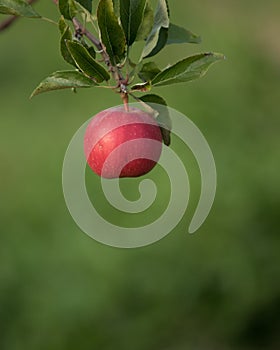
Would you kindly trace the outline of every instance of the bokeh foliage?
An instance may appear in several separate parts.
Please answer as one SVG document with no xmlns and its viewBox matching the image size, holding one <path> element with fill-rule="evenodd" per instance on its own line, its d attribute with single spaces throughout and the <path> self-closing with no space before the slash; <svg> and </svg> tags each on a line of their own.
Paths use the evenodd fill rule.
<svg viewBox="0 0 280 350">
<path fill-rule="evenodd" d="M 176 229 L 167 237 L 155 245 L 135 250 L 119 250 L 98 244 L 80 232 L 67 211 L 62 194 L 61 167 L 67 145 L 74 132 L 90 117 L 103 109 L 120 103 L 119 97 L 108 91 L 84 90 L 73 96 L 69 91 L 46 94 L 29 101 L 28 96 L 42 78 L 58 68 L 63 70 L 66 66 L 58 54 L 59 34 L 54 26 L 34 20 L 21 19 L 6 32 L 0 34 L 0 174 L 0 212 L 1 224 L 0 261 L 0 348 L 6 350 L 130 349 L 164 350 L 201 349 L 227 350 L 280 349 L 279 327 L 280 293 L 279 272 L 279 211 L 280 205 L 279 166 L 279 77 L 280 48 L 278 38 L 280 5 L 274 1 L 258 2 L 236 0 L 203 2 L 179 0 L 172 7 L 172 15 L 177 23 L 193 29 L 203 37 L 199 51 L 213 50 L 225 53 L 227 60 L 209 72 L 207 77 L 191 84 L 159 89 L 169 105 L 188 115 L 202 130 L 213 150 L 218 172 L 218 192 L 212 212 L 202 228 L 192 237 L 185 232 L 196 203 L 199 188 L 198 171 L 191 153 L 174 137 L 173 147 L 190 168 L 190 179 L 194 189 L 191 195 L 192 206 Z M 93 185 L 91 174 L 87 174 L 88 186 L 93 198 L 98 201 L 105 216 L 128 226 L 140 218 L 115 217 L 103 198 L 96 179 Z M 193 53 L 193 46 L 171 46 L 159 55 L 159 62 L 163 67 L 180 56 Z M 151 176 L 156 179 L 160 190 L 160 204 L 168 195 L 167 177 L 156 168 Z M 41 0 L 35 8 L 41 13 L 57 16 L 56 8 Z M 130 181 L 123 191 L 132 198 L 137 195 L 137 185 Z M 159 204 L 143 219 L 147 220 L 164 209 Z"/>
</svg>

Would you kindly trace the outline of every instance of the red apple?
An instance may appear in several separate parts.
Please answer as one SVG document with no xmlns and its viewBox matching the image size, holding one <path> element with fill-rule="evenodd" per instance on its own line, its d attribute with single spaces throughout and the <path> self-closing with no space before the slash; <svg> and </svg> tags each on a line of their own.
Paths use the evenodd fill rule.
<svg viewBox="0 0 280 350">
<path fill-rule="evenodd" d="M 136 177 L 146 174 L 156 165 L 160 157 L 162 149 L 162 136 L 159 126 L 153 117 L 147 113 L 137 108 L 130 107 L 128 112 L 122 106 L 108 109 L 97 114 L 90 122 L 86 130 L 84 140 L 84 149 L 87 161 L 91 169 L 97 174 L 105 178 Z"/>
</svg>

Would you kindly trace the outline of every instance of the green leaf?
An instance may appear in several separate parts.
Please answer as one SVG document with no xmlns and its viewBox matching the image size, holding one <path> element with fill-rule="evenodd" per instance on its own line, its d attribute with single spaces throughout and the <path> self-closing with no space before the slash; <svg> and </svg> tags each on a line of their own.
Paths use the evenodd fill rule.
<svg viewBox="0 0 280 350">
<path fill-rule="evenodd" d="M 59 0 L 58 3 L 59 8 L 61 15 L 63 15 L 65 19 L 71 20 L 73 18 L 70 16 L 69 5 L 69 1 L 67 0 Z"/>
<path fill-rule="evenodd" d="M 72 18 L 76 16 L 77 12 L 78 11 L 76 5 L 78 4 L 73 0 L 58 0 L 59 9 L 61 14 L 62 15 L 63 15 L 65 19 L 72 20 Z"/>
<path fill-rule="evenodd" d="M 149 94 L 141 97 L 140 98 L 142 101 L 148 104 L 152 104 L 150 103 L 157 104 L 167 106 L 167 104 L 165 100 L 161 97 L 159 95 L 153 94 Z"/>
<path fill-rule="evenodd" d="M 148 62 L 143 65 L 138 75 L 143 81 L 152 81 L 154 77 L 160 73 L 161 71 L 158 67 L 154 62 Z"/>
<path fill-rule="evenodd" d="M 96 80 L 96 82 L 100 83 L 105 80 L 109 80 L 110 76 L 108 72 L 95 60 L 83 45 L 78 42 L 74 41 L 67 41 L 66 44 L 69 51 L 77 66 L 83 73 L 92 78 Z"/>
<path fill-rule="evenodd" d="M 114 11 L 118 18 L 120 15 L 120 0 L 113 0 L 113 5 Z"/>
<path fill-rule="evenodd" d="M 166 0 L 159 0 L 155 15 L 154 23 L 153 28 L 151 32 L 146 41 L 146 44 L 142 53 L 142 57 L 145 58 L 151 57 L 155 55 L 164 48 L 167 42 L 168 37 L 169 19 L 169 14 L 168 5 Z"/>
<path fill-rule="evenodd" d="M 140 26 L 142 22 L 146 5 L 146 0 L 120 0 L 120 17 L 122 25 L 126 38 L 128 46 L 131 46 L 135 40 Z"/>
<path fill-rule="evenodd" d="M 125 55 L 126 44 L 125 35 L 122 28 L 119 23 L 117 17 L 114 12 L 113 4 L 112 0 L 100 0 L 98 7 L 97 14 L 98 24 L 100 29 L 102 42 L 105 47 L 113 65 L 120 63 L 123 59 Z"/>
<path fill-rule="evenodd" d="M 0 0 L 0 13 L 4 14 L 8 14 L 10 15 L 27 17 L 32 18 L 39 18 L 41 17 L 33 8 L 27 1 L 21 0 Z"/>
<path fill-rule="evenodd" d="M 150 82 L 146 82 L 144 83 L 139 83 L 132 86 L 131 89 L 133 91 L 147 92 L 151 90 L 151 84 Z"/>
<path fill-rule="evenodd" d="M 167 45 L 172 44 L 190 43 L 194 43 L 198 44 L 201 43 L 201 37 L 182 27 L 175 25 L 171 23 L 169 27 Z"/>
<path fill-rule="evenodd" d="M 79 3 L 88 11 L 91 13 L 92 11 L 92 0 L 75 0 Z"/>
<path fill-rule="evenodd" d="M 61 54 L 65 61 L 74 66 L 75 68 L 76 66 L 75 62 L 73 59 L 71 54 L 68 49 L 66 42 L 70 40 L 72 40 L 72 35 L 71 31 L 69 27 L 68 26 L 65 30 L 65 31 L 61 37 L 60 42 L 60 50 Z"/>
<path fill-rule="evenodd" d="M 89 53 L 95 60 L 96 56 L 96 52 L 93 46 L 89 46 L 91 47 L 86 47 L 88 52 L 89 52 Z"/>
<path fill-rule="evenodd" d="M 131 68 L 135 69 L 137 66 L 137 64 L 133 62 L 129 57 L 128 59 L 128 63 Z"/>
<path fill-rule="evenodd" d="M 140 101 L 141 100 L 150 106 L 150 107 L 158 112 L 158 115 L 156 119 L 160 127 L 162 135 L 163 140 L 165 145 L 169 146 L 171 142 L 171 135 L 172 123 L 166 101 L 161 97 L 157 95 L 153 94 L 149 94 L 144 96 L 140 97 Z"/>
<path fill-rule="evenodd" d="M 157 44 L 155 48 L 151 51 L 152 52 L 143 58 L 146 58 L 152 57 L 154 56 L 160 52 L 166 45 L 168 37 L 168 29 L 162 27 L 159 32 L 159 34 Z"/>
<path fill-rule="evenodd" d="M 208 69 L 212 64 L 225 58 L 223 54 L 217 53 L 202 53 L 192 56 L 188 57 L 179 62 L 172 66 L 165 69 L 155 77 L 152 81 L 152 86 L 161 86 L 191 81 L 199 78 L 205 75 Z"/>
<path fill-rule="evenodd" d="M 55 90 L 71 88 L 86 88 L 93 87 L 97 85 L 94 81 L 88 78 L 81 73 L 76 71 L 59 71 L 54 73 L 41 82 L 37 88 L 33 92 L 30 98 L 31 98 L 41 93 Z"/>
<path fill-rule="evenodd" d="M 154 18 L 154 12 L 149 1 L 150 0 L 147 0 L 146 5 L 144 12 L 144 16 L 143 17 L 142 22 L 138 30 L 137 35 L 135 41 L 137 41 L 146 40 L 153 28 Z"/>
<path fill-rule="evenodd" d="M 70 28 L 65 21 L 63 16 L 62 15 L 59 21 L 59 28 L 62 35 L 61 34 L 60 45 L 60 52 L 65 61 L 70 64 L 76 67 L 75 61 L 73 59 L 70 53 L 66 44 L 66 41 L 72 40 L 72 33 L 70 29 Z"/>
<path fill-rule="evenodd" d="M 60 30 L 61 35 L 63 35 L 63 34 L 68 26 L 68 25 L 65 20 L 64 17 L 65 16 L 61 16 L 58 22 L 59 32 Z"/>
</svg>

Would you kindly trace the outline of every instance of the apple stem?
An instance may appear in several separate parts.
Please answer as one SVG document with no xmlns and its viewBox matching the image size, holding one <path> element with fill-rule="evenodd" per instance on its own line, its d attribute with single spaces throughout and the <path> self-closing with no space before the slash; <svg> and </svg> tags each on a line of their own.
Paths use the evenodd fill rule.
<svg viewBox="0 0 280 350">
<path fill-rule="evenodd" d="M 123 99 L 124 107 L 126 112 L 129 112 L 129 102 L 128 93 L 126 92 L 122 92 L 121 95 L 122 101 Z"/>
</svg>

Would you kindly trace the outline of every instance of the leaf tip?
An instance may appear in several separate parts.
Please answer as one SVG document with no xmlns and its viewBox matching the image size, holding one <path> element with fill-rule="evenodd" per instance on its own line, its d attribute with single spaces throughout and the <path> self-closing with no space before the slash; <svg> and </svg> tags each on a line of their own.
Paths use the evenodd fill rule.
<svg viewBox="0 0 280 350">
<path fill-rule="evenodd" d="M 214 53 L 213 56 L 214 54 L 216 58 L 220 60 L 225 60 L 226 58 L 226 56 L 224 54 L 220 53 Z"/>
<path fill-rule="evenodd" d="M 29 97 L 29 100 L 33 99 L 33 97 L 35 97 L 38 93 L 37 94 L 37 89 L 35 89 L 31 94 Z"/>
<path fill-rule="evenodd" d="M 227 59 L 226 58 L 226 56 L 224 54 L 215 52 L 207 52 L 206 51 L 205 56 L 209 56 L 213 57 L 216 61 L 223 60 Z"/>
</svg>

